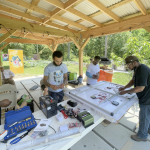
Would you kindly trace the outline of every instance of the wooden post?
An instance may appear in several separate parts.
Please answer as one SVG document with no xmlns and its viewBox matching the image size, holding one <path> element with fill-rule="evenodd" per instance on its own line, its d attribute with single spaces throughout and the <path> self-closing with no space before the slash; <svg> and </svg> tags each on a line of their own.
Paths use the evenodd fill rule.
<svg viewBox="0 0 150 150">
<path fill-rule="evenodd" d="M 107 34 L 105 37 L 105 57 L 107 57 Z"/>
<path fill-rule="evenodd" d="M 2 53 L 0 51 L 0 66 L 2 66 L 2 62 L 1 57 Z M 0 72 L 0 87 L 2 84 L 1 73 L 1 69 Z"/>
<path fill-rule="evenodd" d="M 79 51 L 79 75 L 82 75 L 83 77 L 83 50 L 81 48 Z"/>
<path fill-rule="evenodd" d="M 84 43 L 83 44 L 81 39 L 79 42 L 78 44 L 78 42 L 75 38 L 71 38 L 72 40 L 79 50 L 79 75 L 82 75 L 83 77 L 83 52 L 84 48 L 90 39 L 90 38 L 85 39 Z"/>
</svg>

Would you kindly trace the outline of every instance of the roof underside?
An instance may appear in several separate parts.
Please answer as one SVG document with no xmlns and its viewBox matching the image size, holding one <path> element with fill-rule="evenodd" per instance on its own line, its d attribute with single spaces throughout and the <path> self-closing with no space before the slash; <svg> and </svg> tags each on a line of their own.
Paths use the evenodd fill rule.
<svg viewBox="0 0 150 150">
<path fill-rule="evenodd" d="M 150 19 L 150 0 L 0 0 L 0 17 L 7 18 L 13 20 L 34 24 L 40 26 L 46 27 L 45 30 L 50 29 L 59 29 L 59 31 L 64 31 L 67 33 L 57 34 L 53 34 L 50 30 L 43 33 L 36 31 L 25 30 L 24 34 L 20 36 L 31 39 L 36 39 L 35 35 L 40 37 L 42 36 L 47 40 L 51 40 L 56 41 L 71 35 L 79 38 L 81 34 L 83 38 L 87 38 L 90 36 L 101 36 L 107 34 L 111 34 L 123 31 L 128 31 L 126 30 L 130 28 L 137 29 L 133 27 L 142 23 L 146 25 L 146 26 L 150 26 L 148 22 Z M 139 17 L 140 21 L 138 18 L 136 24 L 128 25 L 121 29 L 121 25 L 117 31 L 117 29 L 114 31 L 108 30 L 113 27 L 116 27 L 123 24 L 123 22 Z M 8 31 L 1 26 L 0 33 L 5 33 Z M 20 35 L 19 33 L 23 32 L 19 29 L 12 35 Z M 0 24 L 2 25 L 5 23 L 0 21 Z M 43 36 L 44 33 L 46 36 Z M 12 28 L 6 27 L 10 29 Z"/>
</svg>

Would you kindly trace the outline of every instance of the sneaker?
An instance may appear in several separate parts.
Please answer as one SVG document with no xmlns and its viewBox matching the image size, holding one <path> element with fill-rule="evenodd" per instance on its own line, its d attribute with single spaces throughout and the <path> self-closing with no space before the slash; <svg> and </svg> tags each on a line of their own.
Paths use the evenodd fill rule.
<svg viewBox="0 0 150 150">
<path fill-rule="evenodd" d="M 142 139 L 140 138 L 136 135 L 131 135 L 131 139 L 135 140 L 136 141 L 147 141 L 147 139 Z"/>
</svg>

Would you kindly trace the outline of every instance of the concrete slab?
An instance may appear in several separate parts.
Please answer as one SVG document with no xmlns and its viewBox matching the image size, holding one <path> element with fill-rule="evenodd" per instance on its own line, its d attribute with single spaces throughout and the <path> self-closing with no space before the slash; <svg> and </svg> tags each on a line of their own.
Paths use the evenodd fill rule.
<svg viewBox="0 0 150 150">
<path fill-rule="evenodd" d="M 120 124 L 124 126 L 133 131 L 135 130 L 136 126 L 139 121 L 138 117 L 133 115 L 134 114 L 126 113 L 123 118 L 119 121 Z"/>
<path fill-rule="evenodd" d="M 39 85 L 40 85 L 40 81 L 43 79 L 41 77 L 39 78 L 32 79 L 32 81 L 38 84 Z"/>
<path fill-rule="evenodd" d="M 128 110 L 128 114 L 129 113 L 133 115 L 134 115 L 134 106 L 133 106 Z M 135 111 L 135 115 L 138 116 L 139 116 L 139 110 L 140 110 L 139 106 L 137 106 Z"/>
<path fill-rule="evenodd" d="M 26 80 L 22 80 L 21 82 L 25 85 L 27 85 L 32 83 L 36 84 L 30 79 Z"/>
<path fill-rule="evenodd" d="M 20 90 L 24 89 L 23 85 L 19 82 L 21 81 L 15 81 L 15 82 L 17 89 L 18 90 Z"/>
<path fill-rule="evenodd" d="M 150 150 L 150 142 L 139 142 L 133 141 L 130 137 L 130 136 L 136 134 L 119 124 L 115 125 L 116 124 L 112 124 L 106 127 L 102 126 L 104 125 L 99 124 L 93 131 L 99 136 L 103 139 L 108 143 L 114 147 L 118 150 L 122 150 L 120 149 L 125 145 L 128 140 L 132 141 L 134 143 L 132 148 L 129 150 Z"/>
<path fill-rule="evenodd" d="M 104 141 L 92 131 L 89 133 L 78 142 L 73 146 L 68 150 L 113 150 L 113 148 Z"/>
</svg>

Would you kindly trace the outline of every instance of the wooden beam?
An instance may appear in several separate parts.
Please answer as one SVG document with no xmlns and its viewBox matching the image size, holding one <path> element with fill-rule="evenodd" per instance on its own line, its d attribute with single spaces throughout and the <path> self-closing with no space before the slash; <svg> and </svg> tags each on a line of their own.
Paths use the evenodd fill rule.
<svg viewBox="0 0 150 150">
<path fill-rule="evenodd" d="M 9 12 L 7 13 L 13 14 L 17 16 L 24 17 L 24 18 L 38 22 L 43 22 L 43 19 L 41 19 L 37 17 L 32 16 L 28 14 L 24 13 L 20 11 L 17 11 L 17 10 L 6 7 L 7 6 L 0 5 L 0 10 L 4 12 Z"/>
<path fill-rule="evenodd" d="M 71 39 L 78 49 L 82 48 L 81 47 L 78 42 L 75 38 L 71 38 Z"/>
<path fill-rule="evenodd" d="M 75 10 L 77 9 L 72 8 L 68 8 L 67 11 L 83 19 L 84 20 L 89 22 L 95 25 L 100 27 L 102 24 L 99 22 L 91 18 L 84 14 L 79 11 Z"/>
<path fill-rule="evenodd" d="M 118 22 L 121 20 L 118 16 L 107 8 L 100 2 L 97 0 L 86 0 L 89 2 L 94 6 L 96 7 L 106 14 L 113 19 Z"/>
<path fill-rule="evenodd" d="M 85 40 L 81 47 L 81 50 L 83 50 L 85 46 L 86 46 L 90 39 L 91 38 L 89 38 L 85 39 Z"/>
<path fill-rule="evenodd" d="M 0 51 L 0 66 L 2 66 L 2 60 L 1 59 L 2 53 Z M 0 72 L 0 87 L 2 84 L 1 73 L 1 69 Z"/>
<path fill-rule="evenodd" d="M 0 24 L 4 25 L 6 28 L 13 29 L 17 29 L 21 30 L 23 27 L 27 29 L 31 32 L 40 33 L 44 34 L 45 33 L 50 33 L 50 35 L 59 36 L 76 37 L 74 36 L 79 37 L 79 34 L 75 33 L 72 33 L 67 31 L 63 31 L 61 30 L 48 27 L 45 27 L 38 25 L 30 23 L 22 22 L 23 21 L 18 21 L 10 19 L 0 17 Z"/>
<path fill-rule="evenodd" d="M 65 7 L 64 3 L 63 3 L 58 0 L 44 0 L 51 4 L 61 9 L 65 9 Z"/>
<path fill-rule="evenodd" d="M 64 5 L 65 10 L 66 9 L 69 8 L 73 6 L 78 2 L 81 0 L 68 0 Z"/>
<path fill-rule="evenodd" d="M 53 52 L 57 50 L 58 44 L 54 44 L 56 45 L 53 45 Z"/>
<path fill-rule="evenodd" d="M 54 16 L 56 17 L 52 17 L 55 19 L 66 23 L 81 29 L 83 30 L 87 30 L 88 28 L 82 25 L 70 20 L 59 16 Z"/>
<path fill-rule="evenodd" d="M 53 48 L 51 46 L 47 45 L 49 49 L 53 52 L 54 52 Z"/>
<path fill-rule="evenodd" d="M 145 7 L 141 1 L 139 0 L 133 0 L 136 5 L 142 13 L 144 15 L 148 14 L 147 13 L 147 11 Z"/>
<path fill-rule="evenodd" d="M 49 45 L 47 44 L 51 45 L 52 43 L 53 42 L 47 41 L 35 40 L 21 39 L 7 38 L 9 39 L 5 40 L 5 42 L 14 43 L 18 43 L 31 44 L 42 44 Z"/>
<path fill-rule="evenodd" d="M 0 44 L 3 42 L 8 38 L 14 33 L 18 30 L 14 29 L 7 32 L 7 33 L 0 37 Z M 2 24 L 2 23 L 1 22 L 1 24 Z"/>
<path fill-rule="evenodd" d="M 91 18 L 77 10 L 72 8 L 69 8 L 69 6 L 67 3 L 65 7 L 65 4 L 64 4 L 58 0 L 46 0 L 46 1 L 55 6 L 59 8 L 59 9 L 66 10 L 66 11 L 71 13 L 83 19 L 84 20 L 89 22 L 98 26 L 102 26 L 100 25 L 102 24 L 97 21 Z M 69 1 L 67 2 L 71 5 L 72 3 L 72 6 L 75 2 L 75 0 L 70 2 Z M 54 19 L 56 17 L 55 15 Z M 77 0 L 76 1 L 77 3 Z"/>
<path fill-rule="evenodd" d="M 0 53 L 6 46 L 10 43 L 8 43 L 4 44 L 0 49 Z"/>
<path fill-rule="evenodd" d="M 90 31 L 86 31 L 82 32 L 82 38 L 84 39 L 90 37 L 92 35 L 94 37 L 107 35 L 116 33 L 130 31 L 130 29 L 133 30 L 139 29 L 145 27 L 150 26 L 150 21 L 149 23 L 150 17 L 150 13 L 149 15 L 141 16 L 137 16 L 139 17 L 132 18 L 125 20 L 121 21 L 123 22 L 110 24 L 100 28 L 91 29 Z"/>
<path fill-rule="evenodd" d="M 150 33 L 150 26 L 148 27 L 144 27 L 145 30 Z"/>
<path fill-rule="evenodd" d="M 51 12 L 45 10 L 41 8 L 36 6 L 33 1 L 33 3 L 31 3 L 31 4 L 26 2 L 22 0 L 6 0 L 8 1 L 20 6 L 21 6 L 27 9 L 32 10 L 28 13 L 32 13 L 30 12 L 33 11 L 37 12 L 46 16 L 50 16 L 49 17 L 51 16 Z"/>
<path fill-rule="evenodd" d="M 108 7 L 106 7 L 110 10 L 114 9 L 121 6 L 126 4 L 134 0 L 123 0 L 115 4 Z M 102 11 L 98 11 L 88 16 L 90 17 L 91 18 L 92 18 L 99 15 L 103 13 Z M 81 19 L 75 22 L 79 23 L 81 22 L 85 20 Z"/>
</svg>

